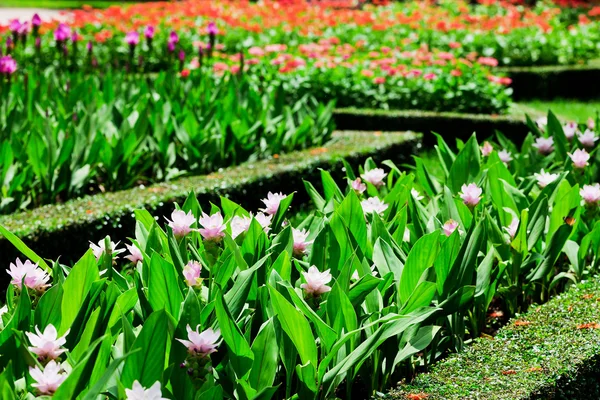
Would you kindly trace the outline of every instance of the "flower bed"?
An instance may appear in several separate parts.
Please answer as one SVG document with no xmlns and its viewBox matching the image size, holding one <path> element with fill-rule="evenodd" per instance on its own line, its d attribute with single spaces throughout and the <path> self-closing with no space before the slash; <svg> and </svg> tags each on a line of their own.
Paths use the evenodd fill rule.
<svg viewBox="0 0 600 400">
<path fill-rule="evenodd" d="M 219 202 L 219 196 L 224 196 L 257 208 L 264 190 L 272 184 L 291 192 L 301 187 L 303 179 L 318 180 L 318 168 L 327 168 L 337 177 L 342 166 L 340 159 L 344 158 L 353 165 L 369 157 L 381 160 L 388 158 L 405 163 L 409 155 L 414 153 L 420 136 L 416 134 L 357 132 L 337 132 L 331 142 L 321 147 L 278 155 L 267 160 L 244 163 L 239 166 L 217 171 L 205 176 L 185 177 L 168 182 L 111 193 L 99 194 L 69 201 L 63 204 L 46 206 L 28 211 L 0 217 L 0 223 L 35 249 L 49 257 L 59 257 L 66 262 L 73 261 L 78 254 L 86 249 L 90 239 L 96 241 L 107 235 L 112 235 L 125 229 L 132 229 L 134 223 L 132 211 L 137 208 L 145 208 L 158 215 L 169 215 L 172 202 L 184 202 L 190 189 L 195 192 L 203 205 Z M 6 239 L 0 235 L 0 251 L 8 259 L 19 254 Z M 309 200 L 301 191 L 296 197 L 296 205 Z"/>
<path fill-rule="evenodd" d="M 43 75 L 29 74 L 20 79 L 2 83 L 4 87 L 0 91 L 3 112 L 0 122 L 3 138 L 0 148 L 0 213 L 67 200 L 85 194 L 119 190 L 159 181 L 170 180 L 182 175 L 206 173 L 219 168 L 325 143 L 333 130 L 331 115 L 333 104 L 320 104 L 308 95 L 300 96 L 285 90 L 282 85 L 261 85 L 242 76 L 228 75 L 215 79 L 195 72 L 185 79 L 166 73 L 159 73 L 151 78 L 109 73 L 96 76 L 55 72 Z"/>
<path fill-rule="evenodd" d="M 530 126 L 532 132 L 519 148 L 499 134 L 496 142 L 479 144 L 474 135 L 455 152 L 439 137 L 437 149 L 444 176 L 437 179 L 417 157 L 415 173 L 402 173 L 393 162 L 376 163 L 370 159 L 357 169 L 345 164 L 346 181 L 340 187 L 329 173 L 321 171 L 321 188 L 303 183 L 316 211 L 295 227 L 285 221 L 296 194 L 269 193 L 262 206 L 237 204 L 226 198 L 202 206 L 193 193 L 164 220 L 145 210 L 135 210 L 136 228 L 114 230 L 114 241 L 129 235 L 127 251 L 107 237 L 94 244 L 73 267 L 49 264 L 3 228 L 4 235 L 34 263 L 17 261 L 11 266 L 4 329 L 0 334 L 0 362 L 4 368 L 4 394 L 27 390 L 67 399 L 83 395 L 94 398 L 103 391 L 121 399 L 146 390 L 167 398 L 322 398 L 367 397 L 415 374 L 417 367 L 429 365 L 447 353 L 458 351 L 474 338 L 493 331 L 498 324 L 489 322 L 488 310 L 507 317 L 523 312 L 534 301 L 543 301 L 597 270 L 600 193 L 595 135 L 581 126 L 563 125 L 552 114 Z M 46 340 L 33 334 L 36 323 Z M 18 388 L 10 383 L 25 377 Z"/>
<path fill-rule="evenodd" d="M 600 283 L 596 276 L 588 281 L 570 289 L 566 293 L 514 319 L 509 326 L 502 328 L 494 339 L 480 338 L 463 353 L 453 356 L 434 367 L 431 373 L 420 375 L 411 385 L 403 385 L 389 394 L 386 398 L 411 400 L 420 399 L 436 400 L 469 399 L 565 399 L 582 400 L 600 397 L 600 328 L 600 311 L 599 307 Z"/>
</svg>

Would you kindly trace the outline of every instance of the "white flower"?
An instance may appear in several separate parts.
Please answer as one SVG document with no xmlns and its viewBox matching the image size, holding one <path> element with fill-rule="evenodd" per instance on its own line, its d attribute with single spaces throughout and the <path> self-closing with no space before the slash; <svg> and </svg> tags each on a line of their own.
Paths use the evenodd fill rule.
<svg viewBox="0 0 600 400">
<path fill-rule="evenodd" d="M 266 233 L 268 233 L 270 229 L 270 225 L 273 217 L 273 215 L 264 214 L 263 212 L 258 212 L 253 218 L 259 223 L 265 232 Z"/>
<path fill-rule="evenodd" d="M 552 152 L 553 150 L 553 139 L 552 137 L 546 138 L 542 137 L 538 137 L 533 145 L 538 151 L 541 154 L 546 155 Z"/>
<path fill-rule="evenodd" d="M 506 150 L 502 150 L 498 152 L 498 157 L 499 155 L 500 160 L 506 164 L 513 160 L 512 156 L 510 152 Z"/>
<path fill-rule="evenodd" d="M 575 134 L 579 132 L 577 123 L 575 122 L 570 122 L 566 124 L 565 124 L 563 128 L 564 133 L 566 137 L 569 141 L 575 136 Z"/>
<path fill-rule="evenodd" d="M 234 239 L 241 234 L 248 231 L 251 223 L 251 217 L 243 216 L 234 216 L 230 222 L 231 232 Z"/>
<path fill-rule="evenodd" d="M 133 384 L 132 389 L 125 389 L 126 400 L 169 400 L 162 397 L 161 386 L 160 382 L 155 382 L 149 389 L 145 389 L 136 379 Z"/>
<path fill-rule="evenodd" d="M 535 177 L 537 181 L 539 186 L 542 188 L 544 188 L 549 184 L 556 180 L 559 176 L 559 174 L 554 174 L 546 172 L 545 172 L 543 168 L 539 173 L 534 173 L 534 177 Z"/>
<path fill-rule="evenodd" d="M 584 201 L 586 205 L 596 205 L 600 200 L 600 185 L 597 183 L 593 185 L 584 185 L 580 190 L 580 194 Z"/>
<path fill-rule="evenodd" d="M 4 306 L 0 308 L 0 330 L 4 329 L 3 316 L 4 314 L 8 313 L 8 309 L 7 305 L 4 305 Z"/>
<path fill-rule="evenodd" d="M 168 226 L 172 229 L 174 236 L 178 238 L 182 238 L 194 230 L 190 226 L 195 222 L 195 218 L 191 211 L 187 213 L 181 210 L 174 210 L 171 215 L 171 220 L 165 218 L 168 222 Z"/>
<path fill-rule="evenodd" d="M 513 218 L 509 226 L 504 228 L 509 235 L 511 239 L 513 239 L 517 232 L 519 225 L 519 219 L 517 218 Z"/>
<path fill-rule="evenodd" d="M 411 194 L 413 197 L 415 201 L 420 201 L 424 199 L 424 196 L 421 195 L 419 191 L 418 191 L 414 188 L 411 189 Z"/>
<path fill-rule="evenodd" d="M 141 251 L 137 246 L 133 245 L 127 245 L 126 243 L 126 247 L 130 254 L 124 257 L 124 258 L 130 260 L 133 264 L 137 264 L 139 262 L 143 261 L 143 255 Z"/>
<path fill-rule="evenodd" d="M 588 154 L 587 151 L 580 149 L 576 149 L 572 154 L 570 153 L 568 154 L 572 161 L 575 168 L 582 169 L 586 167 L 589 164 L 588 161 L 590 158 L 589 152 Z"/>
<path fill-rule="evenodd" d="M 378 187 L 383 185 L 383 180 L 387 174 L 388 173 L 385 173 L 383 169 L 379 168 L 375 168 L 368 171 L 365 171 L 361 176 L 365 181 L 369 182 L 375 186 Z"/>
<path fill-rule="evenodd" d="M 199 231 L 204 240 L 209 241 L 214 241 L 219 242 L 225 235 L 225 231 L 226 227 L 222 216 L 220 212 L 218 212 L 209 216 L 209 215 L 203 212 L 199 222 L 202 227 Z"/>
<path fill-rule="evenodd" d="M 306 254 L 308 246 L 314 242 L 314 240 L 307 241 L 307 237 L 309 236 L 309 232 L 306 230 L 299 230 L 292 227 L 293 241 L 293 255 L 296 257 L 301 257 Z"/>
<path fill-rule="evenodd" d="M 484 157 L 490 156 L 488 155 L 491 154 L 493 150 L 493 146 L 487 141 L 485 141 L 483 145 L 483 146 L 480 147 L 481 152 Z"/>
<path fill-rule="evenodd" d="M 315 266 L 311 266 L 307 272 L 302 272 L 305 279 L 306 283 L 302 284 L 300 288 L 304 289 L 307 294 L 311 296 L 317 297 L 324 293 L 329 292 L 332 288 L 326 285 L 331 281 L 332 277 L 329 269 L 324 272 L 320 272 Z"/>
<path fill-rule="evenodd" d="M 361 205 L 365 214 L 373 213 L 382 214 L 389 206 L 376 197 L 371 197 L 362 201 Z"/>
<path fill-rule="evenodd" d="M 31 376 L 36 382 L 31 385 L 35 388 L 43 395 L 52 395 L 67 377 L 67 372 L 61 372 L 62 367 L 53 360 L 51 360 L 45 367 L 43 371 L 37 366 L 34 368 L 30 367 L 29 372 Z"/>
<path fill-rule="evenodd" d="M 101 239 L 97 245 L 90 241 L 90 247 L 93 251 L 95 257 L 98 261 L 106 251 L 105 244 L 105 239 Z M 125 251 L 124 249 L 117 249 L 118 243 L 119 242 L 115 243 L 110 240 L 110 249 L 112 256 L 116 258 L 115 256 Z"/>
<path fill-rule="evenodd" d="M 188 340 L 178 339 L 177 340 L 186 346 L 190 355 L 197 356 L 203 358 L 217 351 L 217 343 L 220 337 L 220 330 L 214 331 L 211 328 L 199 333 L 200 325 L 196 326 L 196 330 L 192 330 L 188 323 L 186 328 L 188 333 Z"/>
<path fill-rule="evenodd" d="M 536 120 L 535 122 L 539 129 L 544 130 L 545 130 L 546 127 L 548 123 L 547 117 L 541 117 L 537 119 Z"/>
</svg>

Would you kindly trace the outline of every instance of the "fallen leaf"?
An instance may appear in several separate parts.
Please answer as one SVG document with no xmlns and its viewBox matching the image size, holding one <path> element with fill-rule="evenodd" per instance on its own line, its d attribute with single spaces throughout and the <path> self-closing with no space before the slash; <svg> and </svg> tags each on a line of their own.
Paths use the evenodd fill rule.
<svg viewBox="0 0 600 400">
<path fill-rule="evenodd" d="M 505 375 L 512 375 L 518 373 L 514 370 L 505 370 L 507 371 L 502 371 L 502 374 Z"/>
<path fill-rule="evenodd" d="M 527 326 L 531 324 L 531 322 L 530 321 L 520 320 L 516 320 L 514 323 L 515 326 Z"/>
<path fill-rule="evenodd" d="M 419 393 L 417 394 L 408 394 L 407 397 L 410 400 L 423 400 L 427 398 L 428 396 L 427 394 L 423 393 Z"/>
<path fill-rule="evenodd" d="M 598 323 L 585 323 L 587 324 L 582 324 L 577 326 L 577 329 L 600 329 L 600 324 Z"/>
</svg>

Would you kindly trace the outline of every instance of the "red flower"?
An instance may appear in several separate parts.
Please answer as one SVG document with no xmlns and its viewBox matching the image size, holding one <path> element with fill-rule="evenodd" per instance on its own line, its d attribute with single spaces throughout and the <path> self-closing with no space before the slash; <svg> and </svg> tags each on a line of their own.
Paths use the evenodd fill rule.
<svg viewBox="0 0 600 400">
<path fill-rule="evenodd" d="M 182 78 L 186 78 L 190 75 L 190 71 L 189 69 L 186 69 L 182 70 L 180 74 Z"/>
</svg>

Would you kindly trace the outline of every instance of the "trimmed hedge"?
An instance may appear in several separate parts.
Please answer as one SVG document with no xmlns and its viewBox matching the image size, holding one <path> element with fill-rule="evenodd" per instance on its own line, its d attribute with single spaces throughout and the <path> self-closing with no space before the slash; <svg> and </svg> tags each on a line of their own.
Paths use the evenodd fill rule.
<svg viewBox="0 0 600 400">
<path fill-rule="evenodd" d="M 517 101 L 533 99 L 549 99 L 558 98 L 585 99 L 600 98 L 600 85 L 597 84 L 600 80 L 600 66 L 594 65 L 584 65 L 580 66 L 558 66 L 536 67 L 508 67 L 498 69 L 502 72 L 507 74 L 512 80 L 511 88 L 513 89 L 513 100 Z"/>
<path fill-rule="evenodd" d="M 522 142 L 529 130 L 523 119 L 510 116 L 440 112 L 415 111 L 377 110 L 345 108 L 334 110 L 334 119 L 337 128 L 343 130 L 351 129 L 360 130 L 393 131 L 402 131 L 409 130 L 427 133 L 435 132 L 445 137 L 454 137 L 466 140 L 476 131 L 480 138 L 492 137 L 499 130 L 512 140 L 518 143 Z M 432 135 L 424 135 L 425 145 L 431 144 L 436 138 Z"/>
<path fill-rule="evenodd" d="M 183 178 L 146 187 L 85 197 L 57 205 L 49 205 L 24 212 L 0 216 L 0 223 L 20 238 L 38 254 L 53 259 L 60 257 L 62 263 L 77 260 L 89 248 L 89 240 L 97 241 L 109 234 L 115 241 L 125 239 L 124 234 L 132 233 L 135 226 L 132 210 L 144 207 L 158 217 L 169 215 L 173 209 L 173 202 L 183 203 L 189 192 L 194 190 L 203 208 L 211 202 L 219 204 L 221 196 L 228 197 L 252 210 L 264 207 L 260 200 L 265 197 L 268 191 L 289 193 L 297 191 L 294 201 L 295 206 L 310 201 L 303 188 L 303 180 L 311 180 L 317 187 L 320 181 L 319 168 L 331 170 L 334 177 L 344 177 L 342 157 L 352 165 L 363 163 L 369 156 L 378 162 L 389 159 L 399 162 L 406 162 L 420 144 L 420 135 L 412 133 L 380 133 L 351 131 L 335 133 L 330 143 L 322 147 L 285 154 L 272 159 L 246 163 L 206 175 Z M 0 234 L 0 267 L 5 267 L 21 254 Z M 8 275 L 1 274 L 0 282 L 7 284 Z"/>
<path fill-rule="evenodd" d="M 510 325 L 500 330 L 494 339 L 479 338 L 464 353 L 454 355 L 434 366 L 431 373 L 418 376 L 412 384 L 401 386 L 389 394 L 388 399 L 458 399 L 560 399 L 600 399 L 600 279 L 596 278 L 574 287 L 541 306 L 531 308 L 529 312 L 512 321 Z"/>
</svg>

